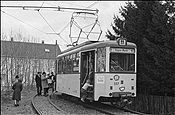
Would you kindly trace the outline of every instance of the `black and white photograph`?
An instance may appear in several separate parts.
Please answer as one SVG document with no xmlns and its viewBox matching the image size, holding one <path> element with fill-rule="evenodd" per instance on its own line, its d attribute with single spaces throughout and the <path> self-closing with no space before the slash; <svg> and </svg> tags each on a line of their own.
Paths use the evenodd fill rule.
<svg viewBox="0 0 175 115">
<path fill-rule="evenodd" d="M 137 0 L 131 1 L 126 1 L 1 1 L 1 81 L 1 115 L 33 115 L 37 114 L 42 115 L 175 115 L 175 1 L 143 1 Z"/>
</svg>

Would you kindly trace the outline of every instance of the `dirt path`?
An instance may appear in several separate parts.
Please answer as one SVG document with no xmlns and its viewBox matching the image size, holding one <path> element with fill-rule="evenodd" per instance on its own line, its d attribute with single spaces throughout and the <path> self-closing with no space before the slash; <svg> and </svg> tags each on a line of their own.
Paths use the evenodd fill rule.
<svg viewBox="0 0 175 115">
<path fill-rule="evenodd" d="M 32 88 L 32 91 L 31 88 L 27 89 L 26 87 L 24 90 L 23 88 L 22 94 L 22 98 L 20 102 L 18 107 L 15 107 L 14 104 L 13 100 L 11 99 L 12 95 L 12 91 L 9 95 L 1 93 L 1 115 L 19 115 L 34 114 L 34 113 L 31 106 L 31 101 L 33 97 L 36 93 L 36 88 Z"/>
</svg>

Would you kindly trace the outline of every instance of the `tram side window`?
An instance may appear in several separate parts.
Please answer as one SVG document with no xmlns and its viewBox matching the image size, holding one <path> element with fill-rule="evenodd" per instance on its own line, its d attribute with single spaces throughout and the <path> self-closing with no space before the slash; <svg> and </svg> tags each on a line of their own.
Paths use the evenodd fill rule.
<svg viewBox="0 0 175 115">
<path fill-rule="evenodd" d="M 79 54 L 77 53 L 75 54 L 73 54 L 73 73 L 78 73 L 79 71 Z"/>
<path fill-rule="evenodd" d="M 105 47 L 103 48 L 98 48 L 97 51 L 97 72 L 105 72 L 106 70 L 106 48 Z"/>
<path fill-rule="evenodd" d="M 66 70 L 67 67 L 66 66 L 66 58 L 65 57 L 61 58 L 64 60 L 62 60 L 63 66 L 63 73 L 64 73 L 68 72 Z"/>
<path fill-rule="evenodd" d="M 65 56 L 65 73 L 69 73 L 69 70 L 68 67 L 69 69 L 68 65 L 68 61 L 69 57 L 67 56 Z"/>
<path fill-rule="evenodd" d="M 72 57 L 73 56 L 69 55 L 65 57 L 67 57 L 67 72 L 65 73 L 72 73 Z"/>
<path fill-rule="evenodd" d="M 62 72 L 62 62 L 60 58 L 58 61 L 58 73 L 61 74 Z"/>
</svg>

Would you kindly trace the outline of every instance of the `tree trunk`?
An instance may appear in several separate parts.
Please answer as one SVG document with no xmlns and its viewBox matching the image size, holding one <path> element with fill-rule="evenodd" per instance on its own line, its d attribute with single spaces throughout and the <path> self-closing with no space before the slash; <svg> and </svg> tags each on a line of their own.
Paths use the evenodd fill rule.
<svg viewBox="0 0 175 115">
<path fill-rule="evenodd" d="M 13 72 L 13 57 L 11 57 L 11 77 L 10 75 L 11 79 L 11 84 L 13 80 L 13 78 L 12 80 Z M 9 83 L 8 81 L 8 85 L 9 87 Z"/>
<path fill-rule="evenodd" d="M 29 70 L 27 80 L 27 85 L 29 88 L 30 84 L 30 79 L 31 67 L 31 59 L 29 59 Z"/>
<path fill-rule="evenodd" d="M 8 75 L 8 65 L 7 56 L 6 59 L 6 71 L 7 83 L 7 90 L 9 90 L 9 86 Z"/>
</svg>

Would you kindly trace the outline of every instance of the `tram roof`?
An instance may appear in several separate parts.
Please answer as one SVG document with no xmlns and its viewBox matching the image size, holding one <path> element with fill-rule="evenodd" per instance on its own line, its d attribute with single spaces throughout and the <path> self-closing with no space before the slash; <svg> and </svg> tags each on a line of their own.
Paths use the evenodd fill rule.
<svg viewBox="0 0 175 115">
<path fill-rule="evenodd" d="M 61 52 L 61 54 L 56 57 L 61 56 L 65 55 L 64 54 L 66 55 L 70 53 L 77 52 L 85 50 L 89 50 L 94 49 L 100 47 L 107 47 L 109 46 L 114 47 L 118 46 L 116 47 L 131 47 L 136 48 L 136 44 L 129 42 L 128 41 L 126 46 L 122 46 L 118 45 L 118 43 L 116 41 L 112 40 L 108 40 L 104 41 L 89 41 L 82 43 L 78 45 L 65 50 Z"/>
</svg>

